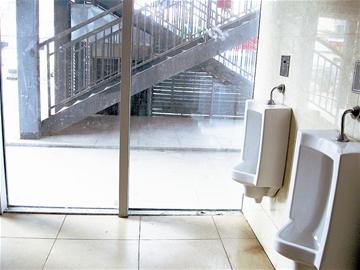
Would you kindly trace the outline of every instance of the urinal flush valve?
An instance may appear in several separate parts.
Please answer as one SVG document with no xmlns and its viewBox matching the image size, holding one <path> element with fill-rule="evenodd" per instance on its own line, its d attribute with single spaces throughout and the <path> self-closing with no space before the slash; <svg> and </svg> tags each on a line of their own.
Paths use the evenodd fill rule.
<svg viewBox="0 0 360 270">
<path fill-rule="evenodd" d="M 347 114 L 351 114 L 352 118 L 360 120 L 360 106 L 356 106 L 351 109 L 346 110 L 343 114 L 341 120 L 341 130 L 337 138 L 337 141 L 342 142 L 349 142 L 349 140 L 344 132 L 345 126 L 345 117 Z"/>
<path fill-rule="evenodd" d="M 273 94 L 274 90 L 278 90 L 281 94 L 284 94 L 285 92 L 285 85 L 283 84 L 281 84 L 273 88 L 272 89 L 270 93 L 270 98 L 267 104 L 270 105 L 275 105 L 275 103 L 273 99 Z"/>
</svg>

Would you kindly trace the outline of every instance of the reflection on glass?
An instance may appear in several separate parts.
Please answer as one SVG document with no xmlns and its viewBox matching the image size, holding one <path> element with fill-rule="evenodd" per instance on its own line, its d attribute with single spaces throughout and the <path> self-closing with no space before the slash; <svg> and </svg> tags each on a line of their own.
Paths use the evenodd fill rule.
<svg viewBox="0 0 360 270">
<path fill-rule="evenodd" d="M 134 23 L 143 27 L 134 28 L 133 79 L 135 86 L 133 90 L 131 125 L 130 208 L 183 209 L 240 209 L 242 192 L 239 185 L 231 180 L 231 168 L 240 158 L 245 100 L 252 97 L 257 47 L 257 32 L 259 3 L 254 1 L 195 0 L 186 1 L 141 1 L 142 7 L 134 11 Z M 143 38 L 144 30 L 150 30 L 150 40 Z M 139 81 L 143 82 L 141 86 L 136 85 Z"/>
<path fill-rule="evenodd" d="M 241 192 L 240 185 L 230 180 L 231 169 L 240 157 L 245 100 L 252 97 L 258 37 L 259 1 L 251 0 L 144 0 L 135 1 L 133 23 L 132 70 L 133 74 L 131 132 L 130 208 L 241 209 Z M 4 38 L 10 45 L 4 51 L 5 78 L 3 97 L 4 101 L 9 205 L 58 207 L 116 208 L 118 203 L 119 91 L 121 84 L 122 6 L 119 1 L 106 0 L 88 1 L 20 1 L 1 1 L 1 15 Z M 35 26 L 39 21 L 39 31 Z"/>
<path fill-rule="evenodd" d="M 119 99 L 101 95 L 105 89 L 119 87 L 117 77 L 120 69 L 119 42 L 121 20 L 112 12 L 106 12 L 105 7 L 93 5 L 85 1 L 22 1 L 6 0 L 1 2 L 2 38 L 9 44 L 3 51 L 5 73 L 3 77 L 4 82 L 3 93 L 7 163 L 7 182 L 9 206 L 97 208 L 114 209 L 118 207 L 118 157 L 119 119 L 118 115 L 110 115 L 109 106 L 116 103 Z"/>
<path fill-rule="evenodd" d="M 344 57 L 344 53 L 346 21 L 338 19 L 323 17 L 319 17 L 318 21 L 317 34 L 314 51 L 313 61 L 311 90 L 309 96 L 310 102 L 318 107 L 323 113 L 325 118 L 331 123 L 336 124 L 339 106 L 337 98 L 337 92 L 341 86 L 340 82 L 340 78 L 342 71 L 342 62 Z"/>
</svg>

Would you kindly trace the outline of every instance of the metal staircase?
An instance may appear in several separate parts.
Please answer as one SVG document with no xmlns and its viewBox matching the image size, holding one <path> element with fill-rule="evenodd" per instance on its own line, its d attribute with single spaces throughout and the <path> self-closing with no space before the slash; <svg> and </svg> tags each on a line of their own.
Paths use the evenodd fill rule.
<svg viewBox="0 0 360 270">
<path fill-rule="evenodd" d="M 86 1 L 87 3 L 98 4 L 107 9 L 100 14 L 71 28 L 56 36 L 39 44 L 40 54 L 42 58 L 40 70 L 46 79 L 41 88 L 42 96 L 46 96 L 47 113 L 42 122 L 42 134 L 48 134 L 58 131 L 86 118 L 119 102 L 121 81 L 121 30 L 122 20 L 121 15 L 122 5 L 112 5 L 115 1 L 108 0 L 96 1 Z M 132 96 L 174 75 L 209 61 L 217 61 L 219 65 L 226 67 L 225 62 L 210 59 L 240 44 L 248 41 L 257 35 L 258 15 L 257 9 L 243 7 L 236 13 L 227 13 L 217 8 L 216 1 L 210 0 L 172 1 L 157 1 L 134 10 L 134 26 L 132 55 L 133 59 L 132 71 L 133 75 L 132 84 Z M 77 34 L 85 27 L 90 25 L 95 29 L 82 35 Z M 240 74 L 241 82 L 246 84 L 246 78 Z M 109 22 L 103 23 L 105 16 Z"/>
</svg>

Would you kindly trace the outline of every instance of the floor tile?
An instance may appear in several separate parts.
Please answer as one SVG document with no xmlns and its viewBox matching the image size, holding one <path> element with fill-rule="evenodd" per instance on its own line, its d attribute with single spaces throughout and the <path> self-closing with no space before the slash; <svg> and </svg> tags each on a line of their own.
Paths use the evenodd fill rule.
<svg viewBox="0 0 360 270">
<path fill-rule="evenodd" d="M 52 250 L 45 266 L 45 269 L 137 269 L 138 265 L 138 241 L 134 240 L 57 240 Z"/>
<path fill-rule="evenodd" d="M 259 270 L 259 269 L 263 270 L 274 269 L 263 249 L 259 243 L 256 239 L 222 239 L 227 253 L 230 259 L 230 261 L 234 270 L 239 269 L 254 269 Z"/>
<path fill-rule="evenodd" d="M 244 217 L 241 215 L 227 215 L 223 216 L 214 216 L 214 220 L 218 230 L 221 238 L 229 238 L 248 239 L 252 239 L 256 238 L 251 228 Z"/>
<path fill-rule="evenodd" d="M 158 270 L 165 269 L 230 269 L 230 266 L 220 240 L 142 240 L 140 243 L 140 269 L 156 269 Z"/>
<path fill-rule="evenodd" d="M 0 233 L 1 237 L 10 237 L 45 238 L 56 238 L 62 223 L 65 216 L 63 215 L 51 215 L 29 214 L 6 214 L 0 217 Z"/>
<path fill-rule="evenodd" d="M 115 216 L 102 216 L 80 215 L 68 215 L 65 220 L 60 232 L 58 238 L 77 239 L 139 239 L 139 217 L 130 217 L 126 219 Z"/>
<path fill-rule="evenodd" d="M 218 234 L 214 223 L 211 216 L 192 216 L 190 217 L 186 216 L 169 216 L 165 217 L 159 216 L 152 216 L 148 217 L 142 217 L 141 226 L 141 239 L 219 239 Z"/>
<path fill-rule="evenodd" d="M 10 238 L 2 238 L 0 241 L 0 269 L 6 270 L 7 269 L 17 269 L 15 270 L 24 269 L 28 270 L 31 269 L 42 269 L 43 266 L 50 251 L 52 245 L 55 240 L 49 239 L 32 239 Z"/>
</svg>

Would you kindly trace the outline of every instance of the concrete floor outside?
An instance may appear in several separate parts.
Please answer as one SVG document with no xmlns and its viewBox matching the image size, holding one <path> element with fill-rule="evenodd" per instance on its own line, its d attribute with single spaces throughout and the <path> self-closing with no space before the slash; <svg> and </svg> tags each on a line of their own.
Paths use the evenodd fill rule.
<svg viewBox="0 0 360 270">
<path fill-rule="evenodd" d="M 192 117 L 144 117 L 132 116 L 130 144 L 131 149 L 130 178 L 130 208 L 192 209 L 240 209 L 242 201 L 242 190 L 239 184 L 231 180 L 231 168 L 239 161 L 242 137 L 243 120 L 215 119 Z M 94 115 L 54 136 L 45 137 L 39 140 L 20 140 L 18 135 L 17 96 L 17 88 L 16 81 L 4 81 L 4 112 L 9 201 L 10 205 L 27 206 L 112 208 L 118 207 L 118 195 L 119 117 L 115 116 Z"/>
</svg>

